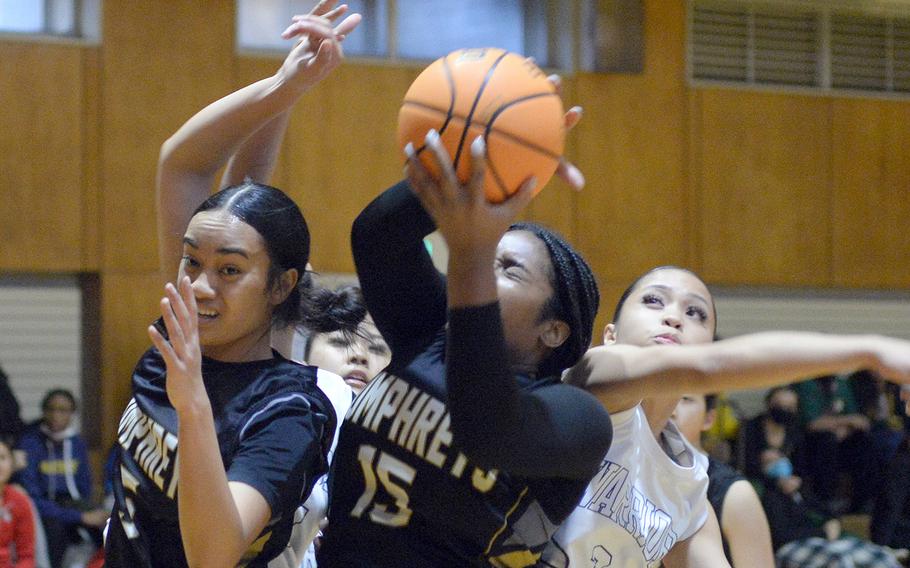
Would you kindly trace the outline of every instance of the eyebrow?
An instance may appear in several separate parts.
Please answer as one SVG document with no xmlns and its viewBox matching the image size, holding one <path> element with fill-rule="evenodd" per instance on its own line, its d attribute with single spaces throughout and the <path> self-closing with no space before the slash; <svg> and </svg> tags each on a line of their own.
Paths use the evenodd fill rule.
<svg viewBox="0 0 910 568">
<path fill-rule="evenodd" d="M 664 285 L 660 284 L 653 284 L 645 287 L 645 289 L 652 288 L 658 289 L 665 292 L 670 293 L 674 292 L 674 289 L 669 286 Z M 699 300 L 709 306 L 712 305 L 703 296 L 697 293 L 691 292 L 686 295 L 694 298 Z"/>
<path fill-rule="evenodd" d="M 245 249 L 237 247 L 222 247 L 217 249 L 216 253 L 217 252 L 221 254 L 236 254 L 248 259 L 249 259 L 249 255 Z M 199 248 L 198 244 L 192 238 L 188 237 L 183 237 L 183 243 L 195 249 Z"/>
</svg>

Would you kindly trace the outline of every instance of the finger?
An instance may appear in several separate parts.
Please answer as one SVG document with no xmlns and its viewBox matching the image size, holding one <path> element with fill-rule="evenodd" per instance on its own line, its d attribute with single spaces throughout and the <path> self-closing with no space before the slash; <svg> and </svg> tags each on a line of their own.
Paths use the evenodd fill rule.
<svg viewBox="0 0 910 568">
<path fill-rule="evenodd" d="M 523 210 L 524 210 L 536 194 L 535 190 L 538 184 L 537 178 L 532 176 L 525 180 L 516 192 L 509 197 L 500 205 L 507 215 L 514 218 Z"/>
<path fill-rule="evenodd" d="M 554 88 L 556 93 L 561 96 L 562 94 L 562 77 L 556 74 L 552 74 L 547 77 L 548 81 L 552 84 Z"/>
<path fill-rule="evenodd" d="M 566 113 L 564 117 L 564 125 L 567 131 L 575 127 L 581 119 L 583 115 L 583 111 L 582 107 L 578 106 L 572 106 Z"/>
<path fill-rule="evenodd" d="M 407 163 L 405 171 L 410 187 L 427 211 L 431 213 L 441 206 L 441 196 L 435 188 L 437 184 L 416 154 L 412 144 L 408 143 L 404 149 L 407 156 Z"/>
<path fill-rule="evenodd" d="M 176 360 L 175 354 L 170 344 L 158 331 L 153 325 L 150 325 L 147 330 L 149 336 L 153 344 L 158 350 L 169 367 L 173 365 Z"/>
<path fill-rule="evenodd" d="M 438 133 L 435 129 L 430 129 L 427 133 L 425 140 L 426 147 L 431 153 L 431 159 L 434 159 L 441 173 L 439 184 L 445 198 L 453 200 L 458 198 L 460 186 L 456 175 L 448 152 L 443 145 Z"/>
<path fill-rule="evenodd" d="M 181 296 L 188 312 L 188 328 L 190 331 L 195 333 L 195 331 L 198 326 L 198 307 L 193 290 L 191 281 L 188 276 L 184 276 L 180 283 L 180 288 Z"/>
<path fill-rule="evenodd" d="M 362 20 L 362 16 L 358 13 L 354 13 L 345 18 L 341 23 L 337 25 L 334 29 L 336 36 L 347 36 L 359 25 Z"/>
<path fill-rule="evenodd" d="M 185 342 L 185 337 L 182 329 L 178 322 L 173 310 L 171 302 L 169 298 L 166 297 L 161 300 L 160 304 L 161 314 L 167 330 L 171 346 L 173 347 L 178 355 L 182 355 L 183 351 L 181 347 Z"/>
<path fill-rule="evenodd" d="M 484 188 L 484 182 L 487 168 L 486 159 L 486 145 L 483 136 L 477 136 L 471 144 L 472 170 L 471 179 L 468 188 L 470 198 L 476 203 L 482 202 L 486 200 Z"/>
<path fill-rule="evenodd" d="M 574 190 L 579 191 L 583 188 L 586 182 L 582 172 L 573 164 L 563 157 L 561 157 L 556 171 L 557 175 L 570 185 Z"/>
<path fill-rule="evenodd" d="M 311 10 L 308 15 L 323 15 L 331 11 L 335 6 L 338 0 L 320 0 Z"/>
<path fill-rule="evenodd" d="M 309 36 L 315 40 L 334 38 L 335 33 L 330 22 L 318 18 L 307 17 L 292 23 L 282 32 L 281 36 L 284 40 L 305 35 Z"/>
<path fill-rule="evenodd" d="M 186 335 L 190 322 L 190 315 L 182 290 L 183 286 L 182 282 L 177 282 L 181 289 L 179 290 L 171 284 L 166 287 L 167 295 L 173 311 L 181 330 Z"/>
<path fill-rule="evenodd" d="M 168 333 L 168 338 L 169 344 L 176 354 L 180 355 L 181 351 L 179 347 L 184 343 L 184 339 L 182 330 L 177 322 L 169 299 L 165 297 L 160 300 L 160 307 L 163 321 Z"/>
</svg>

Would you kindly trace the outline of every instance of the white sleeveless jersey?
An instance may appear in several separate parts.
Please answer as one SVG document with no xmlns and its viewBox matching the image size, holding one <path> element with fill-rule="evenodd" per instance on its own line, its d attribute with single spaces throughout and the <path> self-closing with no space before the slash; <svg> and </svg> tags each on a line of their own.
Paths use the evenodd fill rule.
<svg viewBox="0 0 910 568">
<path fill-rule="evenodd" d="M 320 529 L 320 524 L 325 518 L 328 506 L 327 476 L 323 475 L 315 484 L 306 502 L 295 511 L 294 524 L 288 545 L 280 556 L 269 563 L 269 568 L 307 568 L 315 565 L 315 554 L 312 544 Z M 353 400 L 353 392 L 340 376 L 323 369 L 317 369 L 317 386 L 327 395 L 333 406 L 337 417 L 335 434 L 328 455 L 328 460 L 331 464 L 338 439 L 340 428 Z"/>
<path fill-rule="evenodd" d="M 612 444 L 599 470 L 590 483 L 578 505 L 554 536 L 544 556 L 544 566 L 579 568 L 632 568 L 656 566 L 675 544 L 692 536 L 707 519 L 707 459 L 687 442 L 671 421 L 662 433 L 667 447 L 678 457 L 679 464 L 669 457 L 652 433 L 641 404 L 631 409 L 612 415 L 614 434 Z M 687 467 L 679 463 L 693 464 Z"/>
</svg>

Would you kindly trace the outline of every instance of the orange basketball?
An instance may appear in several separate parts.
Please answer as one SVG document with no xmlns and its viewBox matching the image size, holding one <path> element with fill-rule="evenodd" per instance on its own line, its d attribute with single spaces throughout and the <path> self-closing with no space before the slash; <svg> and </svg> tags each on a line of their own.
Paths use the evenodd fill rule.
<svg viewBox="0 0 910 568">
<path fill-rule="evenodd" d="M 564 147 L 565 131 L 562 101 L 544 72 L 523 56 L 496 48 L 457 50 L 435 61 L 418 76 L 407 91 L 398 118 L 398 140 L 402 149 L 409 141 L 433 175 L 439 175 L 428 152 L 424 150 L 426 132 L 431 129 L 437 129 L 460 180 L 467 182 L 471 168 L 470 144 L 481 134 L 486 142 L 487 171 L 484 185 L 488 201 L 499 203 L 518 190 L 523 182 L 532 175 L 537 179 L 536 191 L 543 187 L 555 172 Z"/>
</svg>

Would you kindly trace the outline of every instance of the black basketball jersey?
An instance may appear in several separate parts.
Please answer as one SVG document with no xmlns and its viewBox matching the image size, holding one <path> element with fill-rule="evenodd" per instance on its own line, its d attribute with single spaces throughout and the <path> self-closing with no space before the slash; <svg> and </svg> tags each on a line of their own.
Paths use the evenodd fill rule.
<svg viewBox="0 0 910 568">
<path fill-rule="evenodd" d="M 575 505 L 609 445 L 611 431 L 608 416 L 597 401 L 579 389 L 561 384 L 556 376 L 536 379 L 506 372 L 480 376 L 474 371 L 466 384 L 506 383 L 518 398 L 534 397 L 537 411 L 522 417 L 521 435 L 483 433 L 486 455 L 496 465 L 481 467 L 454 437 L 452 412 L 456 384 L 450 382 L 453 354 L 448 333 L 468 320 L 477 331 L 479 350 L 468 349 L 470 361 L 487 360 L 486 346 L 501 356 L 504 352 L 503 340 L 485 334 L 500 325 L 498 304 L 447 312 L 444 280 L 434 268 L 421 240 L 434 226 L 405 183 L 397 185 L 378 198 L 358 218 L 351 241 L 368 310 L 394 353 L 391 364 L 357 397 L 344 419 L 330 474 L 329 521 L 318 556 L 320 567 L 425 567 L 488 566 L 523 567 L 535 565 L 550 536 Z M 528 433 L 558 440 L 559 452 L 535 452 Z M 568 437 L 583 445 L 600 436 L 607 436 L 586 452 L 561 442 Z M 581 460 L 564 459 L 562 453 L 585 455 Z M 476 406 L 483 411 L 487 406 L 482 399 Z M 586 423 L 604 427 L 587 429 Z"/>
<path fill-rule="evenodd" d="M 228 480 L 249 484 L 265 498 L 271 509 L 272 517 L 239 566 L 262 567 L 284 549 L 290 535 L 295 508 L 306 498 L 314 482 L 327 470 L 326 453 L 332 441 L 336 417 L 328 399 L 316 386 L 317 369 L 288 361 L 275 352 L 273 359 L 240 363 L 226 363 L 204 358 L 202 367 L 203 381 L 211 403 L 220 452 Z M 166 394 L 166 365 L 154 347 L 143 355 L 132 375 L 133 396 L 121 418 L 118 435 L 119 454 L 114 483 L 115 502 L 106 539 L 106 566 L 127 568 L 187 566 L 179 528 L 177 497 L 179 483 L 176 466 L 178 458 L 177 415 Z"/>
</svg>

